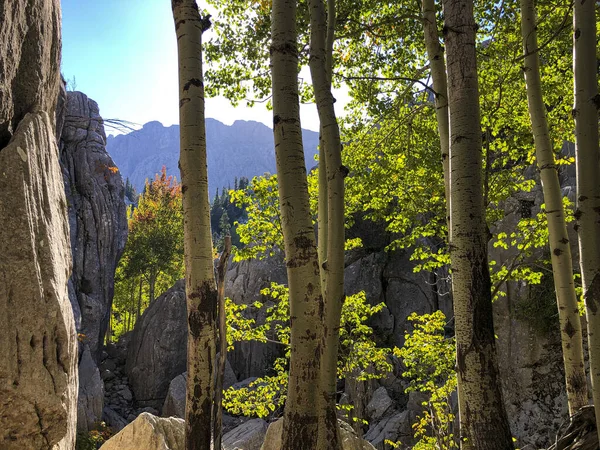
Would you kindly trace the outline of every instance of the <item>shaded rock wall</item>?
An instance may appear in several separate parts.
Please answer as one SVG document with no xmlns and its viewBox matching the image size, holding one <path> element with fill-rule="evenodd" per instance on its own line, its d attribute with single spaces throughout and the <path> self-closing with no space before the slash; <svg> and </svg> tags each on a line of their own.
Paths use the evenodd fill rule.
<svg viewBox="0 0 600 450">
<path fill-rule="evenodd" d="M 138 404 L 144 406 L 150 406 L 158 409 L 162 407 L 171 381 L 186 370 L 187 350 L 187 313 L 184 281 L 180 280 L 170 289 L 154 301 L 144 312 L 136 323 L 128 349 L 126 368 L 132 390 Z"/>
<path fill-rule="evenodd" d="M 83 341 L 89 346 L 93 359 L 97 362 L 107 328 L 114 290 L 114 274 L 127 239 L 127 223 L 123 181 L 114 163 L 106 150 L 106 135 L 97 103 L 80 92 L 67 92 L 66 113 L 60 142 L 61 156 L 65 190 L 68 203 L 69 221 L 73 259 L 73 270 L 69 285 L 69 296 L 73 307 L 78 332 L 83 334 Z"/>
<path fill-rule="evenodd" d="M 144 312 L 136 324 L 129 344 L 126 369 L 132 389 L 138 405 L 161 408 L 167 394 L 170 382 L 186 370 L 187 346 L 187 316 L 184 283 L 181 279 L 169 290 L 154 301 Z M 273 282 L 285 283 L 285 268 L 280 257 L 260 261 L 232 263 L 226 275 L 226 295 L 237 303 L 251 304 L 258 300 L 267 301 L 259 292 Z M 234 350 L 228 353 L 228 359 L 236 376 L 241 379 L 263 374 L 282 350 L 280 345 L 250 342 L 236 344 Z M 264 309 L 249 308 L 251 316 L 258 321 L 264 319 Z"/>
<path fill-rule="evenodd" d="M 10 138 L 25 115 L 35 110 L 46 111 L 49 115 L 53 126 L 60 77 L 61 25 L 60 4 L 59 0 L 0 0 L 0 16 L 3 20 L 0 24 L 0 149 L 6 146 Z"/>
<path fill-rule="evenodd" d="M 106 138 L 103 123 L 97 103 L 80 92 L 61 92 L 58 108 L 61 128 L 60 147 L 61 164 L 67 201 L 73 263 L 73 271 L 68 283 L 69 295 L 77 330 L 81 337 L 79 377 L 80 381 L 77 430 L 87 432 L 103 419 L 104 386 L 99 374 L 98 365 L 113 299 L 115 270 L 124 248 L 127 236 L 127 222 L 123 180 L 105 148 Z"/>
<path fill-rule="evenodd" d="M 0 267 L 0 410 L 0 448 L 7 450 L 29 448 L 70 449 L 74 447 L 77 389 L 75 328 L 67 291 L 67 282 L 71 267 L 67 206 L 58 159 L 55 113 L 60 83 L 60 0 L 0 0 L 0 139 Z"/>
</svg>

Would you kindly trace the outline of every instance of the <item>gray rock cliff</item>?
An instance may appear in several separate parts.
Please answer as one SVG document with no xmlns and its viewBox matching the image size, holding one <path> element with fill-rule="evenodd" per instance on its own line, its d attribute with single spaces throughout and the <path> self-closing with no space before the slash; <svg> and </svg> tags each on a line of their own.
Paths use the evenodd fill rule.
<svg viewBox="0 0 600 450">
<path fill-rule="evenodd" d="M 75 316 L 78 332 L 82 334 L 82 339 L 89 346 L 93 359 L 97 361 L 107 327 L 114 290 L 114 273 L 124 248 L 127 236 L 127 223 L 123 181 L 117 168 L 105 148 L 106 140 L 103 123 L 97 103 L 81 92 L 67 92 L 66 114 L 60 142 L 61 162 L 68 205 L 73 259 L 73 270 L 69 285 L 69 293 Z"/>
<path fill-rule="evenodd" d="M 114 275 L 118 261 L 124 249 L 127 236 L 126 207 L 124 201 L 124 185 L 117 168 L 105 149 L 106 140 L 103 123 L 97 104 L 81 92 L 69 92 L 59 98 L 59 106 L 64 112 L 60 142 L 61 165 L 67 202 L 73 264 L 73 268 L 69 283 L 69 297 L 81 343 L 79 371 L 78 431 L 86 432 L 94 427 L 102 418 L 104 395 L 104 386 L 98 370 L 99 356 L 107 328 L 114 290 Z"/>
<path fill-rule="evenodd" d="M 40 449 L 70 450 L 74 447 L 77 391 L 75 324 L 68 297 L 67 282 L 71 268 L 67 208 L 60 168 L 55 113 L 60 84 L 60 0 L 0 0 L 0 145 L 0 277 L 0 438 L 0 449 Z"/>
</svg>

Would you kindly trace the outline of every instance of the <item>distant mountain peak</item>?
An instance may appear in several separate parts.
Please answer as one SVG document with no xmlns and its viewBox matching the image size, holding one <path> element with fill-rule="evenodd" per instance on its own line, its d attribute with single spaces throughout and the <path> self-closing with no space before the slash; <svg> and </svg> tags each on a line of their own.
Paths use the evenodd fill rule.
<svg viewBox="0 0 600 450">
<path fill-rule="evenodd" d="M 231 125 L 226 125 L 215 119 L 208 118 L 206 122 L 209 183 L 211 195 L 223 186 L 233 185 L 236 178 L 246 177 L 250 179 L 255 176 L 276 172 L 272 130 L 267 125 L 255 121 L 237 120 Z M 180 178 L 178 166 L 179 154 L 179 125 L 173 125 L 166 127 L 159 121 L 152 121 L 143 125 L 141 129 L 132 132 L 107 139 L 107 149 L 120 171 L 124 179 L 128 177 L 139 193 L 143 188 L 146 179 L 152 179 L 165 165 L 168 173 Z M 314 156 L 317 152 L 318 133 L 303 129 L 306 164 L 308 168 L 314 166 Z"/>
</svg>

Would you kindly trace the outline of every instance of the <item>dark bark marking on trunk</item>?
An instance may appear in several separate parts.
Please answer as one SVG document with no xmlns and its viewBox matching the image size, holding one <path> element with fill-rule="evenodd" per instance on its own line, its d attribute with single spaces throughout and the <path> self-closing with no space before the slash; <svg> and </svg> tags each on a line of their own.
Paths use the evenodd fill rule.
<svg viewBox="0 0 600 450">
<path fill-rule="evenodd" d="M 285 43 L 281 45 L 271 45 L 270 50 L 270 54 L 277 53 L 287 54 L 293 56 L 297 58 L 298 54 L 297 46 L 291 43 Z"/>
<path fill-rule="evenodd" d="M 586 291 L 584 295 L 585 303 L 592 313 L 597 313 L 600 302 L 600 273 L 596 273 L 591 283 Z"/>
<path fill-rule="evenodd" d="M 575 334 L 575 329 L 569 319 L 567 322 L 563 330 L 569 337 L 570 338 L 572 338 Z"/>
<path fill-rule="evenodd" d="M 200 79 L 196 78 L 192 78 L 185 83 L 183 90 L 185 92 L 189 90 L 191 86 L 202 87 L 203 85 L 203 81 Z"/>
<path fill-rule="evenodd" d="M 193 300 L 199 299 L 198 310 L 194 310 L 189 313 L 189 317 L 190 331 L 199 331 L 202 325 L 208 323 L 213 323 L 216 319 L 217 293 L 216 287 L 209 281 L 204 281 L 202 284 L 189 294 L 189 298 Z M 194 336 L 198 336 L 195 333 Z"/>
<path fill-rule="evenodd" d="M 554 255 L 559 256 L 564 252 L 561 249 L 557 248 L 556 247 L 553 251 Z"/>
</svg>

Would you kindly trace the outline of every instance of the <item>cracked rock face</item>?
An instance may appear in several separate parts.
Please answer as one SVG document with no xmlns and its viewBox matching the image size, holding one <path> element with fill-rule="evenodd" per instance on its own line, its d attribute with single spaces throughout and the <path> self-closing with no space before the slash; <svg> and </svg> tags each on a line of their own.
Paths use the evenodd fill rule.
<svg viewBox="0 0 600 450">
<path fill-rule="evenodd" d="M 36 109 L 50 113 L 55 111 L 57 91 L 60 79 L 60 47 L 61 43 L 60 20 L 60 0 L 0 0 L 0 63 L 0 149 L 6 145 L 25 114 Z M 55 122 L 52 114 L 51 121 Z"/>
<path fill-rule="evenodd" d="M 107 328 L 114 290 L 114 273 L 127 239 L 127 223 L 123 181 L 113 161 L 105 150 L 106 138 L 103 123 L 97 103 L 80 92 L 67 92 L 66 113 L 60 143 L 65 190 L 68 204 L 73 260 L 73 270 L 69 285 L 69 295 L 73 308 L 78 332 L 84 335 L 82 340 L 89 346 L 93 359 L 97 362 Z"/>
<path fill-rule="evenodd" d="M 0 216 L 3 222 L 0 231 L 0 360 L 0 449 L 44 448 L 72 448 L 74 430 L 77 392 L 75 327 L 67 290 L 67 281 L 71 265 L 65 199 L 54 133 L 54 126 L 47 113 L 28 114 L 21 122 L 10 144 L 0 151 Z"/>
<path fill-rule="evenodd" d="M 114 276 L 117 264 L 124 248 L 127 236 L 126 207 L 124 201 L 124 186 L 118 170 L 105 149 L 106 138 L 102 119 L 96 103 L 81 92 L 69 92 L 59 98 L 63 104 L 62 114 L 56 114 L 61 120 L 62 129 L 60 141 L 61 160 L 67 204 L 73 262 L 72 274 L 69 280 L 69 295 L 77 330 L 86 350 L 80 356 L 80 383 L 78 407 L 78 430 L 86 432 L 91 429 L 101 420 L 104 398 L 104 388 L 97 365 L 108 323 L 114 290 Z"/>
<path fill-rule="evenodd" d="M 0 129 L 0 264 L 0 406 L 0 446 L 3 450 L 22 449 L 70 449 L 74 448 L 77 392 L 75 325 L 67 291 L 67 282 L 71 267 L 67 206 L 58 158 L 55 114 L 60 82 L 60 0 L 0 0 Z"/>
</svg>

